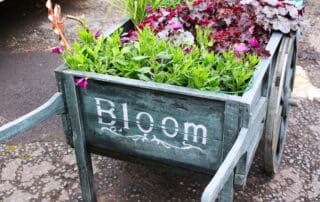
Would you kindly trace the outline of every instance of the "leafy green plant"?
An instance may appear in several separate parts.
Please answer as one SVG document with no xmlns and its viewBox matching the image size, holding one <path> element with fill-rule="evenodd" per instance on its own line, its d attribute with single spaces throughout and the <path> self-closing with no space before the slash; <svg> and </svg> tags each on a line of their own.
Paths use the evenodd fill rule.
<svg viewBox="0 0 320 202">
<path fill-rule="evenodd" d="M 198 27 L 196 35 L 197 45 L 187 46 L 177 46 L 171 41 L 160 40 L 152 31 L 149 27 L 138 31 L 138 35 L 139 41 L 130 41 L 126 43 L 121 43 L 121 36 L 122 30 L 117 31 L 107 38 L 103 36 L 96 38 L 84 27 L 78 29 L 80 42 L 74 42 L 72 49 L 68 49 L 62 54 L 69 67 L 76 70 L 92 72 L 148 81 L 163 83 L 219 92 L 234 92 L 234 94 L 241 94 L 248 86 L 256 65 L 259 61 L 259 57 L 248 54 L 244 54 L 238 55 L 231 50 L 220 54 L 207 50 L 211 46 L 215 43 L 207 37 L 210 32 L 209 28 L 202 29 Z"/>
</svg>

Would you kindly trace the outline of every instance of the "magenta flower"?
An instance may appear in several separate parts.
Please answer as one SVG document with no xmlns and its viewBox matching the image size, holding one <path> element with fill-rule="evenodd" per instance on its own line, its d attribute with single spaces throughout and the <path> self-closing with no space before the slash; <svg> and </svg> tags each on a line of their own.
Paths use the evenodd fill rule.
<svg viewBox="0 0 320 202">
<path fill-rule="evenodd" d="M 193 49 L 194 48 L 191 47 L 187 48 L 183 50 L 184 54 L 186 54 L 190 53 Z"/>
<path fill-rule="evenodd" d="M 175 23 L 173 22 L 169 24 L 170 28 L 174 30 L 178 30 L 183 28 L 183 25 L 180 23 Z"/>
<path fill-rule="evenodd" d="M 146 7 L 146 11 L 149 13 L 153 12 L 152 11 L 152 7 L 149 5 L 147 6 Z"/>
<path fill-rule="evenodd" d="M 249 40 L 250 47 L 251 46 L 254 48 L 259 48 L 260 46 L 260 45 L 257 39 L 253 38 Z"/>
<path fill-rule="evenodd" d="M 82 87 L 82 88 L 86 90 L 88 85 L 88 81 L 87 83 L 88 78 L 86 77 L 82 77 L 84 78 L 78 79 L 76 81 L 76 86 Z"/>
<path fill-rule="evenodd" d="M 124 33 L 122 37 L 120 38 L 121 42 L 136 41 L 138 41 L 138 35 L 137 31 L 133 30 L 131 30 L 127 33 Z"/>
<path fill-rule="evenodd" d="M 235 45 L 234 51 L 237 53 L 241 53 L 249 51 L 249 48 L 244 44 L 243 43 Z"/>
<path fill-rule="evenodd" d="M 51 51 L 52 54 L 62 54 L 60 53 L 64 52 L 65 48 L 63 45 L 62 46 L 53 48 Z"/>
<path fill-rule="evenodd" d="M 98 30 L 94 35 L 94 38 L 97 39 L 102 35 L 100 34 Z"/>
<path fill-rule="evenodd" d="M 120 38 L 121 42 L 127 42 L 131 40 L 131 38 L 129 37 L 122 37 Z"/>
</svg>

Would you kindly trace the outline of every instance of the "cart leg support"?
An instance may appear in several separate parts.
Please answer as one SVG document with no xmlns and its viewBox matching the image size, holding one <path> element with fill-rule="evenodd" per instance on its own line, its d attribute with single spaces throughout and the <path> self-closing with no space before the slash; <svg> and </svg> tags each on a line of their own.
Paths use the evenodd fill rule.
<svg viewBox="0 0 320 202">
<path fill-rule="evenodd" d="M 220 201 L 232 201 L 233 191 L 233 186 L 234 170 L 236 166 L 240 159 L 246 151 L 246 138 L 247 140 L 249 135 L 248 133 L 248 129 L 242 128 L 238 137 L 235 143 L 222 164 L 214 176 L 214 177 L 207 186 L 204 191 L 202 195 L 201 202 L 213 202 L 218 198 L 220 191 L 221 193 Z"/>
<path fill-rule="evenodd" d="M 14 137 L 24 132 L 32 127 L 37 124 L 55 115 L 63 114 L 65 111 L 64 105 L 64 101 L 63 97 L 61 93 L 56 93 L 44 104 L 31 112 L 19 118 L 0 127 L 0 142 L 2 142 Z"/>
<path fill-rule="evenodd" d="M 264 120 L 266 113 L 267 102 L 266 98 L 262 97 L 258 102 L 257 107 L 254 111 L 252 117 L 252 121 L 248 128 L 241 128 L 240 132 L 237 137 L 237 138 L 228 154 L 219 168 L 213 178 L 207 186 L 204 191 L 201 198 L 202 202 L 212 202 L 219 198 L 219 201 L 233 201 L 233 192 L 234 184 L 239 184 L 244 185 L 246 176 L 250 166 L 256 149 L 258 145 L 261 138 L 264 127 Z M 235 174 L 237 166 L 240 166 L 240 171 L 241 176 Z M 239 177 L 242 179 L 239 182 Z"/>
<path fill-rule="evenodd" d="M 93 171 L 91 159 L 91 156 L 87 149 L 85 133 L 83 123 L 83 118 L 80 109 L 80 105 L 78 97 L 78 91 L 74 83 L 74 79 L 72 76 L 68 76 L 65 78 L 65 82 L 69 88 L 65 87 L 65 93 L 70 96 L 67 97 L 67 105 L 70 110 L 71 123 L 73 132 L 73 140 L 76 157 L 77 162 L 81 188 L 82 192 L 82 198 L 84 202 L 97 202 L 96 191 L 94 186 Z"/>
</svg>

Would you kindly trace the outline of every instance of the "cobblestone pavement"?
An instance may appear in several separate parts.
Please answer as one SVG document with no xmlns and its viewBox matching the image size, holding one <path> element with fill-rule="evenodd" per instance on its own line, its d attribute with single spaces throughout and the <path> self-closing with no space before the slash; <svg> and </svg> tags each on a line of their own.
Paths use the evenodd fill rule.
<svg viewBox="0 0 320 202">
<path fill-rule="evenodd" d="M 250 170 L 246 190 L 236 192 L 235 201 L 320 201 L 320 78 L 320 23 L 320 2 L 316 0 L 306 0 L 306 13 L 303 24 L 304 35 L 299 44 L 298 67 L 294 97 L 301 102 L 299 108 L 293 108 L 290 119 L 287 140 L 279 173 L 272 177 L 265 174 L 263 170 L 260 150 L 257 155 Z M 46 133 L 40 141 L 35 138 L 12 141 L 0 145 L 0 201 L 77 201 L 81 199 L 76 163 L 73 149 L 60 139 L 50 139 Z M 203 190 L 210 179 L 208 176 L 199 176 L 189 173 L 181 175 L 126 162 L 116 160 L 105 157 L 92 155 L 93 162 L 95 183 L 97 188 L 99 201 L 199 201 Z M 6 29 L 1 30 L 0 52 L 5 52 L 10 54 L 44 51 L 56 45 L 55 35 L 51 34 L 50 27 L 45 18 L 45 11 L 42 7 L 43 1 L 36 1 L 38 3 L 25 5 L 27 22 L 30 22 L 32 26 L 26 26 L 23 22 L 14 25 L 4 23 Z M 73 1 L 61 1 L 64 10 L 75 15 L 85 13 L 91 26 L 98 30 L 109 26 L 120 17 L 113 15 L 106 17 L 105 10 L 107 1 L 99 0 L 77 0 Z M 0 126 L 12 119 L 0 111 Z M 38 17 L 33 20 L 29 15 Z M 13 17 L 9 20 L 18 19 L 20 17 Z M 56 131 L 48 131 L 49 135 Z"/>
</svg>

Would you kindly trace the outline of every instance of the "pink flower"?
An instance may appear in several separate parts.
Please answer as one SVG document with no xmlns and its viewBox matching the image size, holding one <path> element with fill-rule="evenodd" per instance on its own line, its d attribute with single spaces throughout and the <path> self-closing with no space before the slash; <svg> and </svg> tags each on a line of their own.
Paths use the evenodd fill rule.
<svg viewBox="0 0 320 202">
<path fill-rule="evenodd" d="M 122 37 L 120 38 L 121 42 L 127 42 L 131 40 L 131 38 L 129 37 Z"/>
<path fill-rule="evenodd" d="M 243 43 L 235 45 L 234 51 L 237 53 L 241 53 L 249 51 L 249 48 L 244 44 Z"/>
<path fill-rule="evenodd" d="M 252 26 L 249 28 L 249 33 L 252 35 L 254 32 L 254 28 L 256 27 Z"/>
<path fill-rule="evenodd" d="M 175 23 L 173 22 L 169 24 L 170 28 L 174 30 L 178 30 L 183 28 L 183 25 L 180 23 Z"/>
<path fill-rule="evenodd" d="M 86 77 L 82 77 L 84 78 L 78 79 L 76 81 L 76 86 L 79 86 L 86 90 L 88 85 L 88 81 L 87 83 L 88 78 Z"/>
<path fill-rule="evenodd" d="M 53 48 L 51 52 L 53 54 L 62 54 L 60 53 L 64 52 L 65 48 L 63 45 L 62 46 Z"/>
<path fill-rule="evenodd" d="M 253 38 L 249 40 L 250 47 L 251 46 L 254 48 L 259 48 L 260 45 L 257 39 Z"/>
<path fill-rule="evenodd" d="M 149 5 L 147 6 L 146 7 L 146 11 L 149 13 L 153 12 L 152 11 L 152 7 Z"/>
<path fill-rule="evenodd" d="M 94 35 L 94 38 L 97 39 L 102 35 L 100 34 L 98 30 Z"/>
<path fill-rule="evenodd" d="M 131 30 L 127 33 L 124 33 L 122 37 L 120 38 L 121 42 L 136 41 L 138 41 L 138 35 L 137 31 L 133 30 Z"/>
</svg>

